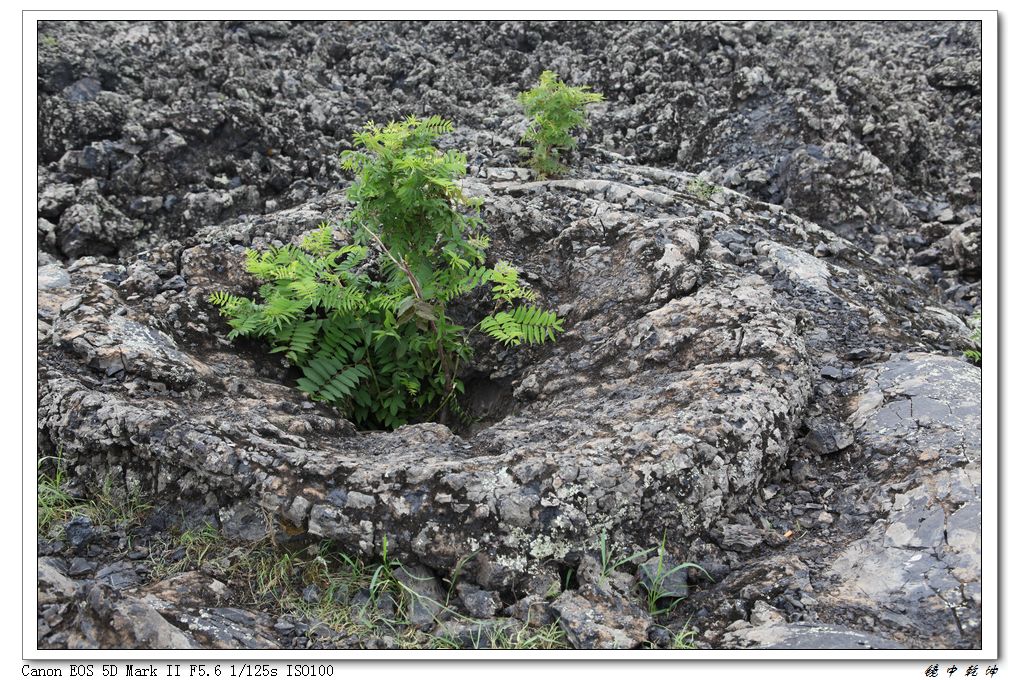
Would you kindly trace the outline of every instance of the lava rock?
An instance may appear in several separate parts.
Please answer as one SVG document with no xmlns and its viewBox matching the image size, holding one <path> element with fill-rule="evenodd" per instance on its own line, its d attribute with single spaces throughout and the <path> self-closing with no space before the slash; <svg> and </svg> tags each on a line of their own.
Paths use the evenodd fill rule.
<svg viewBox="0 0 1020 680">
<path fill-rule="evenodd" d="M 853 630 L 844 626 L 823 624 L 788 624 L 743 628 L 725 636 L 724 641 L 727 646 L 746 648 L 805 650 L 830 649 L 904 649 L 901 644 L 893 640 L 880 636 Z"/>
<path fill-rule="evenodd" d="M 651 617 L 645 612 L 629 602 L 594 585 L 588 584 L 576 591 L 570 590 L 563 593 L 550 605 L 572 645 L 578 649 L 631 649 L 637 647 L 648 640 L 648 631 L 652 624 Z"/>
<path fill-rule="evenodd" d="M 64 533 L 66 541 L 75 552 L 80 553 L 86 549 L 91 542 L 96 538 L 97 534 L 96 530 L 92 523 L 91 519 L 84 515 L 80 515 L 71 519 L 66 526 Z"/>
<path fill-rule="evenodd" d="M 69 564 L 67 572 L 69 576 L 81 576 L 92 572 L 96 567 L 96 563 L 84 559 L 76 556 Z"/>
<path fill-rule="evenodd" d="M 854 436 L 852 428 L 835 419 L 827 418 L 812 418 L 806 422 L 809 432 L 804 441 L 807 446 L 815 452 L 824 455 L 838 452 L 852 445 L 854 441 Z"/>
<path fill-rule="evenodd" d="M 461 603 L 469 615 L 476 618 L 488 619 L 494 617 L 497 611 L 502 608 L 502 603 L 498 592 L 486 591 L 468 583 L 463 582 L 456 585 L 456 590 Z"/>
<path fill-rule="evenodd" d="M 439 582 L 429 570 L 422 566 L 407 566 L 403 565 L 394 570 L 394 576 L 401 585 L 402 594 L 408 605 L 408 618 L 411 624 L 420 627 L 426 627 L 449 616 L 449 611 L 445 605 L 446 597 Z"/>
</svg>

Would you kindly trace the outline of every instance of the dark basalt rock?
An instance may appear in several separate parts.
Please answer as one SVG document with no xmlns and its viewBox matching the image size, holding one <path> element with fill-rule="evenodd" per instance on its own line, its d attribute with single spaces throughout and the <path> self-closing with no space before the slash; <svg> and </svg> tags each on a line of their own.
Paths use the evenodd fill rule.
<svg viewBox="0 0 1020 680">
<path fill-rule="evenodd" d="M 581 649 L 629 649 L 636 648 L 648 639 L 652 620 L 649 614 L 633 604 L 606 590 L 589 584 L 576 591 L 565 591 L 549 606 L 559 618 L 560 623 L 574 647 Z"/>
<path fill-rule="evenodd" d="M 852 630 L 842 626 L 795 624 L 746 628 L 730 634 L 730 642 L 737 646 L 746 646 L 764 649 L 806 650 L 849 649 L 902 649 L 902 646 L 893 640 Z"/>
<path fill-rule="evenodd" d="M 249 290 L 250 284 L 225 265 L 241 258 L 241 244 L 297 239 L 309 224 L 302 209 L 210 229 L 188 244 L 171 244 L 138 258 L 159 280 L 177 275 L 160 262 L 180 260 L 186 289 L 139 295 L 116 266 L 82 259 L 69 269 L 70 286 L 48 288 L 53 319 L 41 356 L 40 426 L 46 439 L 63 442 L 63 455 L 83 479 L 122 468 L 129 483 L 157 494 L 226 500 L 214 513 L 233 536 L 253 538 L 265 535 L 262 515 L 369 557 L 380 552 L 384 535 L 393 554 L 447 574 L 474 552 L 461 576 L 487 590 L 514 590 L 543 564 L 590 551 L 605 526 L 615 544 L 633 550 L 660 542 L 684 546 L 698 535 L 715 536 L 724 549 L 747 553 L 775 544 L 777 535 L 743 514 L 763 483 L 786 467 L 820 375 L 814 361 L 860 362 L 856 348 L 869 347 L 866 357 L 888 355 L 907 347 L 950 352 L 966 346 L 965 327 L 932 304 L 913 311 L 896 304 L 911 282 L 895 279 L 838 237 L 782 211 L 727 192 L 707 211 L 667 185 L 683 175 L 633 166 L 606 165 L 598 170 L 599 180 L 516 183 L 477 178 L 466 182 L 467 191 L 487 196 L 487 215 L 500 253 L 520 263 L 549 305 L 557 306 L 569 323 L 561 343 L 511 355 L 498 348 L 482 349 L 474 369 L 513 383 L 514 413 L 464 439 L 437 423 L 408 426 L 391 433 L 358 433 L 332 410 L 304 403 L 281 366 L 217 342 L 222 324 L 204 298 L 212 289 Z M 731 227 L 738 215 L 747 242 L 755 244 L 751 262 L 738 266 L 713 238 L 715 228 Z M 885 445 L 849 419 L 839 431 L 859 429 L 851 440 L 879 450 Z M 810 254 L 818 243 L 839 244 L 839 265 Z M 832 516 L 806 505 L 799 523 L 832 523 Z M 977 372 L 957 359 L 943 358 L 960 376 Z M 953 372 L 945 374 L 965 398 L 970 392 Z M 937 398 L 917 403 L 938 418 Z"/>
<path fill-rule="evenodd" d="M 949 222 L 980 218 L 980 28 L 978 22 L 471 22 L 296 22 L 279 24 L 272 39 L 255 34 L 251 23 L 211 22 L 43 22 L 39 63 L 40 195 L 47 196 L 44 217 L 54 224 L 74 205 L 57 242 L 39 241 L 50 252 L 67 255 L 130 253 L 243 214 L 263 214 L 299 205 L 347 181 L 336 161 L 337 152 L 365 120 L 388 120 L 423 111 L 442 115 L 485 136 L 469 152 L 472 165 L 501 167 L 514 163 L 524 120 L 513 99 L 551 65 L 571 82 L 584 83 L 605 94 L 585 143 L 628 156 L 643 164 L 699 170 L 712 181 L 793 210 L 897 262 L 906 262 L 916 248 L 910 241 L 951 207 Z M 94 181 L 108 203 L 53 195 Z M 379 49 L 351 51 L 349 45 L 380 45 Z M 130 229 L 124 215 L 139 220 Z"/>
</svg>

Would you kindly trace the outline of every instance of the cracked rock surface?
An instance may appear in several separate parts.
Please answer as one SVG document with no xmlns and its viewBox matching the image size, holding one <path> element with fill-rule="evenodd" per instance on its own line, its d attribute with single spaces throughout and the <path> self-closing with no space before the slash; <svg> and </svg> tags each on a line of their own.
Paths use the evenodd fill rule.
<svg viewBox="0 0 1020 680">
<path fill-rule="evenodd" d="M 379 554 L 384 536 L 392 553 L 445 574 L 473 554 L 462 576 L 486 590 L 509 592 L 548 564 L 570 564 L 591 549 L 603 532 L 624 549 L 637 550 L 664 540 L 682 547 L 706 536 L 733 554 L 759 551 L 771 538 L 745 511 L 766 484 L 820 449 L 801 433 L 809 419 L 842 416 L 853 433 L 836 448 L 889 456 L 892 445 L 929 456 L 941 445 L 949 458 L 976 464 L 972 428 L 977 415 L 977 369 L 939 353 L 966 346 L 964 330 L 931 305 L 906 308 L 898 301 L 921 295 L 909 280 L 879 279 L 881 267 L 838 236 L 776 208 L 727 191 L 707 206 L 685 192 L 686 174 L 611 164 L 597 173 L 612 180 L 517 184 L 473 177 L 465 187 L 487 198 L 486 216 L 502 253 L 519 263 L 545 299 L 568 319 L 567 331 L 558 344 L 517 354 L 482 344 L 474 371 L 505 392 L 502 419 L 460 435 L 437 423 L 408 426 L 391 433 L 359 433 L 332 410 L 306 402 L 291 386 L 285 364 L 266 363 L 256 347 L 234 349 L 221 343 L 223 326 L 204 298 L 214 288 L 248 292 L 252 286 L 222 265 L 241 256 L 243 245 L 298 239 L 308 225 L 303 210 L 208 229 L 188 244 L 172 243 L 126 266 L 81 259 L 58 275 L 50 264 L 45 274 L 48 315 L 41 353 L 40 425 L 43 442 L 62 443 L 62 454 L 82 484 L 97 483 L 115 469 L 128 487 L 210 503 L 226 531 L 252 540 L 268 530 L 261 517 L 367 556 Z M 971 599 L 950 586 L 977 588 L 975 529 L 977 487 L 963 484 L 975 471 L 955 467 L 891 500 L 890 514 L 876 548 L 866 535 L 824 574 L 836 581 L 867 576 L 855 560 L 898 559 L 888 540 L 930 548 L 930 559 L 903 565 L 904 588 L 872 592 L 878 610 L 889 597 L 927 611 L 934 604 L 978 616 Z M 140 262 L 161 281 L 184 279 L 184 287 L 146 296 L 133 293 Z M 861 390 L 835 389 L 816 367 L 839 364 Z M 923 509 L 927 483 L 943 486 L 952 514 Z M 918 511 L 933 527 L 950 521 L 955 542 L 942 545 L 933 529 L 914 536 Z M 811 255 L 818 243 L 839 246 L 839 259 Z M 590 632 L 590 644 L 620 644 L 623 640 Z M 719 234 L 738 250 L 721 246 Z"/>
<path fill-rule="evenodd" d="M 861 395 L 855 419 L 863 424 L 858 431 L 864 441 L 889 457 L 890 467 L 886 477 L 892 490 L 890 512 L 862 538 L 850 544 L 832 564 L 828 573 L 840 581 L 839 595 L 866 603 L 891 604 L 885 615 L 905 625 L 915 625 L 925 611 L 926 627 L 957 628 L 961 640 L 980 627 L 980 569 L 981 509 L 980 428 L 979 374 L 955 359 L 931 355 L 901 354 L 865 374 L 866 391 Z"/>
<path fill-rule="evenodd" d="M 711 181 L 779 205 L 863 245 L 884 263 L 943 291 L 948 302 L 965 315 L 980 303 L 980 261 L 964 258 L 955 232 L 967 224 L 980 229 L 981 34 L 979 22 L 400 22 L 41 22 L 39 57 L 39 248 L 68 257 L 136 252 L 240 215 L 297 207 L 347 181 L 335 158 L 366 120 L 384 121 L 422 112 L 439 114 L 481 134 L 468 151 L 470 163 L 501 168 L 514 163 L 526 120 L 513 98 L 548 68 L 606 95 L 583 138 L 588 146 L 629 156 L 638 164 L 694 170 Z"/>
</svg>

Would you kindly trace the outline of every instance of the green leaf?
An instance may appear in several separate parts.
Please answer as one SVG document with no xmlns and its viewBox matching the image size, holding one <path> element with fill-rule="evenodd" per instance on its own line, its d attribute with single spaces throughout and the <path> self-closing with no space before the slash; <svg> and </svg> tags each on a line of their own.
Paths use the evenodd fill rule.
<svg viewBox="0 0 1020 680">
<path fill-rule="evenodd" d="M 261 284 L 251 299 L 224 292 L 211 293 L 208 298 L 230 325 L 229 339 L 244 336 L 265 337 L 270 353 L 283 353 L 302 373 L 295 386 L 314 400 L 334 405 L 361 427 L 393 427 L 434 416 L 441 405 L 459 418 L 464 416 L 452 395 L 464 393 L 463 382 L 443 368 L 463 368 L 472 353 L 467 330 L 447 318 L 447 307 L 474 290 L 471 304 L 482 302 L 481 285 L 492 284 L 487 296 L 497 307 L 478 327 L 507 345 L 544 342 L 563 329 L 559 319 L 535 305 L 537 294 L 521 281 L 517 269 L 503 260 L 490 270 L 484 263 L 490 242 L 478 213 L 481 198 L 465 199 L 459 183 L 467 171 L 464 152 L 436 149 L 434 140 L 452 130 L 452 123 L 434 115 L 425 119 L 409 118 L 382 126 L 370 123 L 354 135 L 354 149 L 341 154 L 341 166 L 356 174 L 347 194 L 354 208 L 341 228 L 324 223 L 303 238 L 300 245 L 246 251 L 242 265 Z M 339 242 L 347 232 L 354 236 L 348 243 Z"/>
</svg>

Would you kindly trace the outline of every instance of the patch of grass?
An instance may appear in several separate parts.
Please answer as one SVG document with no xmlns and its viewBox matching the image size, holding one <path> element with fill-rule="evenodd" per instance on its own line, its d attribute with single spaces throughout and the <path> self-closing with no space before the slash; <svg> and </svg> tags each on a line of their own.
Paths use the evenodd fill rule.
<svg viewBox="0 0 1020 680">
<path fill-rule="evenodd" d="M 510 624 L 497 624 L 486 627 L 480 626 L 468 636 L 466 641 L 459 639 L 452 634 L 427 636 L 429 648 L 440 649 L 485 649 L 532 650 L 565 649 L 569 648 L 565 633 L 558 624 L 554 623 L 538 628 L 519 628 Z"/>
<path fill-rule="evenodd" d="M 981 314 L 980 309 L 974 313 L 970 320 L 970 325 L 972 328 L 972 333 L 970 337 L 971 342 L 974 344 L 974 348 L 964 350 L 963 354 L 969 360 L 977 365 L 981 365 L 982 356 L 981 347 L 982 337 Z"/>
<path fill-rule="evenodd" d="M 519 630 L 515 627 L 494 625 L 465 616 L 451 607 L 454 588 L 467 562 L 475 557 L 475 552 L 462 559 L 447 580 L 448 594 L 444 602 L 435 602 L 449 621 L 478 626 L 479 632 L 474 640 L 438 635 L 409 626 L 408 613 L 413 600 L 425 597 L 396 577 L 401 562 L 390 554 L 388 540 L 384 538 L 381 558 L 371 564 L 336 549 L 327 541 L 294 550 L 281 549 L 268 538 L 258 544 L 236 545 L 225 539 L 211 522 L 169 535 L 151 537 L 149 547 L 152 580 L 158 581 L 183 572 L 211 566 L 218 577 L 225 579 L 239 596 L 238 605 L 291 616 L 314 623 L 310 633 L 369 640 L 389 637 L 395 646 L 406 649 L 461 648 L 485 647 L 499 649 L 556 649 L 568 647 L 564 633 L 557 624 Z M 115 494 L 112 480 L 107 480 L 94 498 L 87 500 L 76 498 L 67 490 L 66 471 L 60 454 L 40 459 L 38 482 L 39 534 L 53 533 L 76 516 L 87 516 L 94 524 L 110 526 L 135 524 L 152 507 L 135 493 Z M 44 462 L 56 461 L 52 474 L 42 473 Z M 316 598 L 305 598 L 305 589 L 312 584 L 317 590 Z"/>
<path fill-rule="evenodd" d="M 604 582 L 608 578 L 610 574 L 626 564 L 634 562 L 641 559 L 651 553 L 655 549 L 652 548 L 639 551 L 629 556 L 623 557 L 619 557 L 614 554 L 615 549 L 608 544 L 607 535 L 604 529 L 600 535 L 599 544 L 599 549 L 601 561 L 601 566 L 600 581 Z"/>
<path fill-rule="evenodd" d="M 297 617 L 317 622 L 329 632 L 343 636 L 374 637 L 403 634 L 400 627 L 406 624 L 400 593 L 400 585 L 393 574 L 399 563 L 385 555 L 381 563 L 366 565 L 361 559 L 333 549 L 328 541 L 294 551 L 281 551 L 268 541 L 247 550 L 231 563 L 228 572 L 231 582 L 248 586 L 247 598 L 254 606 L 278 609 Z M 305 600 L 304 592 L 308 586 L 315 586 L 319 595 L 312 601 Z M 387 594 L 396 606 L 392 612 L 384 607 Z"/>
<path fill-rule="evenodd" d="M 388 539 L 384 534 L 382 543 L 381 560 L 372 571 L 372 575 L 369 586 L 369 591 L 372 602 L 378 603 L 381 596 L 386 593 L 399 594 L 406 590 L 409 591 L 410 596 L 415 596 L 414 592 L 406 587 L 403 583 L 396 578 L 395 573 L 401 566 L 399 562 L 389 556 L 388 547 Z"/>
<path fill-rule="evenodd" d="M 120 497 L 114 493 L 112 479 L 108 477 L 103 483 L 100 493 L 90 501 L 91 509 L 88 514 L 94 523 L 109 526 L 130 526 L 138 523 L 152 507 L 150 503 L 143 501 L 139 491 L 128 490 Z"/>
<path fill-rule="evenodd" d="M 687 189 L 691 194 L 704 201 L 708 201 L 719 189 L 719 187 L 700 177 L 696 177 L 688 182 Z"/>
<path fill-rule="evenodd" d="M 689 650 L 698 649 L 694 642 L 697 633 L 689 626 L 689 620 L 679 631 L 672 634 L 672 638 L 671 649 L 678 650 Z"/>
<path fill-rule="evenodd" d="M 246 583 L 245 604 L 286 614 L 314 623 L 310 634 L 366 639 L 390 638 L 391 643 L 402 649 L 440 649 L 484 647 L 502 649 L 551 649 L 567 647 L 565 635 L 557 624 L 520 630 L 510 627 L 493 626 L 460 613 L 450 606 L 451 596 L 437 604 L 448 621 L 477 626 L 484 631 L 471 640 L 458 639 L 454 634 L 438 635 L 409 625 L 409 608 L 414 599 L 425 597 L 396 577 L 402 563 L 390 553 L 388 540 L 384 540 L 379 560 L 371 563 L 337 550 L 327 541 L 292 551 L 282 551 L 267 540 L 242 551 L 235 547 L 228 571 L 229 582 L 235 586 Z M 474 555 L 470 555 L 462 560 L 446 582 L 452 591 L 463 567 Z M 307 586 L 316 586 L 316 598 L 305 599 Z"/>
<path fill-rule="evenodd" d="M 55 527 L 64 524 L 72 518 L 81 504 L 72 497 L 65 489 L 64 469 L 60 452 L 56 456 L 39 458 L 38 466 L 41 470 L 44 461 L 52 459 L 56 461 L 56 470 L 53 476 L 49 476 L 40 472 L 37 478 L 37 506 L 38 510 L 37 527 L 40 535 L 49 535 Z"/>
<path fill-rule="evenodd" d="M 171 542 L 163 541 L 161 544 L 157 543 L 159 550 L 150 550 L 153 577 L 158 580 L 186 571 L 199 569 L 209 561 L 216 548 L 224 545 L 224 541 L 216 528 L 208 520 L 200 527 L 187 529 Z M 171 561 L 164 559 L 164 555 L 176 552 L 177 548 L 184 548 L 184 554 L 178 559 Z"/>
<path fill-rule="evenodd" d="M 649 566 L 650 559 L 643 567 L 639 567 L 637 587 L 645 592 L 645 607 L 654 620 L 661 621 L 672 613 L 675 609 L 687 596 L 687 588 L 682 588 L 683 592 L 677 592 L 670 583 L 672 577 L 690 568 L 697 569 L 713 580 L 706 570 L 699 565 L 689 562 L 672 565 L 667 549 L 665 531 L 657 546 L 639 551 L 625 557 L 617 556 L 614 550 L 609 544 L 605 530 L 600 535 L 598 547 L 601 564 L 600 582 L 605 582 L 613 572 L 627 565 L 641 561 L 650 554 L 655 553 L 654 565 Z M 669 633 L 671 640 L 668 648 L 679 650 L 696 649 L 694 642 L 696 633 L 688 620 L 679 631 L 655 624 Z"/>
<path fill-rule="evenodd" d="M 496 649 L 560 649 L 569 647 L 564 631 L 556 622 L 536 629 L 525 628 L 521 629 L 506 628 L 500 629 L 490 638 L 490 647 Z"/>
<path fill-rule="evenodd" d="M 707 571 L 699 565 L 689 562 L 685 562 L 668 568 L 665 533 L 656 549 L 657 557 L 655 571 L 649 575 L 649 582 L 641 581 L 641 586 L 646 590 L 646 600 L 648 612 L 654 616 L 667 615 L 687 596 L 686 592 L 680 593 L 672 591 L 667 585 L 668 579 L 679 572 L 692 568 L 698 569 L 711 579 Z"/>
<path fill-rule="evenodd" d="M 449 578 L 445 579 L 447 586 L 447 598 L 444 606 L 448 608 L 450 604 L 450 600 L 453 595 L 457 581 L 462 571 L 468 562 L 478 555 L 481 549 L 474 551 L 465 557 L 459 560 L 454 570 Z"/>
<path fill-rule="evenodd" d="M 279 600 L 286 597 L 285 592 L 294 576 L 296 568 L 296 557 L 290 553 L 276 553 L 272 551 L 265 551 L 255 555 L 249 571 L 252 594 L 258 598 L 269 598 Z"/>
<path fill-rule="evenodd" d="M 106 479 L 98 493 L 91 499 L 76 498 L 67 489 L 66 472 L 60 448 L 55 456 L 43 456 L 38 463 L 40 471 L 37 477 L 37 505 L 38 513 L 37 528 L 41 536 L 48 536 L 75 517 L 81 516 L 88 517 L 93 524 L 107 526 L 129 526 L 137 523 L 152 506 L 141 500 L 140 493 L 130 491 L 121 496 L 115 494 L 111 477 Z M 41 472 L 44 461 L 55 461 L 53 475 Z"/>
<path fill-rule="evenodd" d="M 268 538 L 258 543 L 242 545 L 230 544 L 210 523 L 184 531 L 151 552 L 153 578 L 157 580 L 206 565 L 215 566 L 239 598 L 238 604 L 254 609 L 292 616 L 315 623 L 309 634 L 328 634 L 369 638 L 397 634 L 397 622 L 380 611 L 374 601 L 356 602 L 356 596 L 370 587 L 376 567 L 367 567 L 361 560 L 332 549 L 329 541 L 294 550 L 280 549 Z M 314 601 L 305 600 L 304 591 L 311 584 L 319 591 Z M 181 547 L 185 553 L 174 561 L 167 561 L 164 556 L 180 552 Z M 377 591 L 383 588 L 381 574 L 377 578 Z"/>
</svg>

